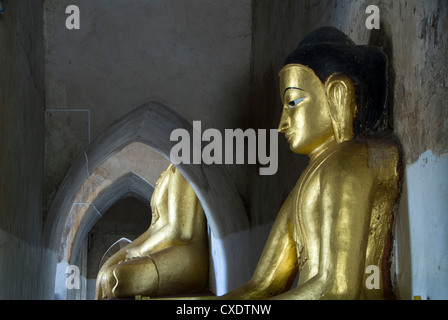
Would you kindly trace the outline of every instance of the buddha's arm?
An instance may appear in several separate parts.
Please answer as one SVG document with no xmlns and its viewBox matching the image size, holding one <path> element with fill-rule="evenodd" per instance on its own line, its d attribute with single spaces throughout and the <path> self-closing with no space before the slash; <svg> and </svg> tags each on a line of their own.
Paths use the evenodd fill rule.
<svg viewBox="0 0 448 320">
<path fill-rule="evenodd" d="M 98 273 L 96 283 L 96 299 L 100 299 L 102 296 L 101 288 L 101 284 L 102 278 L 105 272 L 111 267 L 125 261 L 129 252 L 139 252 L 134 250 L 138 250 L 138 246 L 145 242 L 148 238 L 149 229 L 145 232 L 136 239 L 118 251 L 109 258 L 101 267 Z"/>
<path fill-rule="evenodd" d="M 371 178 L 367 168 L 339 168 L 332 172 L 323 174 L 321 180 L 321 215 L 319 264 L 318 273 L 308 281 L 294 289 L 276 297 L 278 299 L 354 299 L 359 298 L 360 282 L 363 278 L 366 245 L 369 228 L 371 197 Z"/>
<path fill-rule="evenodd" d="M 171 230 L 173 236 L 172 238 L 175 244 L 184 244 L 190 242 L 194 236 L 197 216 L 197 214 L 202 211 L 197 209 L 200 205 L 199 201 L 193 189 L 186 179 L 181 174 L 176 168 L 170 179 L 170 183 L 168 193 L 168 208 L 169 222 L 172 227 Z"/>
<path fill-rule="evenodd" d="M 169 177 L 160 188 L 159 196 L 153 200 L 153 205 L 157 207 L 161 215 L 167 215 L 167 223 L 152 234 L 149 229 L 144 234 L 134 241 L 136 245 L 129 248 L 127 257 L 139 256 L 163 249 L 169 246 L 188 243 L 194 237 L 196 213 L 197 215 L 199 202 L 195 193 L 192 188 L 182 175 L 174 167 L 168 169 L 174 171 L 169 173 Z"/>
<path fill-rule="evenodd" d="M 250 281 L 238 288 L 219 298 L 224 299 L 235 300 L 256 299 L 266 299 L 289 289 L 297 273 L 297 258 L 295 244 L 292 235 L 292 225 L 290 221 L 290 212 L 293 197 L 291 195 L 284 203 L 272 228 L 262 254 L 255 271 Z"/>
</svg>

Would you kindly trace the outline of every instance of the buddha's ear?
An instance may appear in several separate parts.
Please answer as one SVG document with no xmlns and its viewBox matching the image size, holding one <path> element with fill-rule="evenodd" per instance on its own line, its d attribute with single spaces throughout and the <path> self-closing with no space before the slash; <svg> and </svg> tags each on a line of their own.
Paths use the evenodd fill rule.
<svg viewBox="0 0 448 320">
<path fill-rule="evenodd" d="M 354 95 L 354 87 L 350 78 L 341 74 L 334 74 L 329 77 L 325 83 L 325 87 L 329 108 L 330 117 L 333 125 L 334 135 L 337 142 L 342 142 L 353 138 L 353 123 L 356 106 Z"/>
</svg>

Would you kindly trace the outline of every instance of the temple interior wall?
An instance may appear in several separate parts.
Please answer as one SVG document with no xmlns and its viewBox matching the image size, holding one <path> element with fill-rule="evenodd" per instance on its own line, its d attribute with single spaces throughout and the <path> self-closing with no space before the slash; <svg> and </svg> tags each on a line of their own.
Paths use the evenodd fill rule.
<svg viewBox="0 0 448 320">
<path fill-rule="evenodd" d="M 31 299 L 39 297 L 40 270 L 38 262 L 41 258 L 42 236 L 42 214 L 44 147 L 44 76 L 43 9 L 41 0 L 34 1 L 3 1 L 4 7 L 8 8 L 9 14 L 0 14 L 0 169 L 0 298 L 21 299 Z"/>
<path fill-rule="evenodd" d="M 173 109 L 189 121 L 200 120 L 203 128 L 266 128 L 277 128 L 281 110 L 278 88 L 278 74 L 284 59 L 307 33 L 320 26 L 333 26 L 341 29 L 357 43 L 381 46 L 389 56 L 389 125 L 401 142 L 404 171 L 401 199 L 395 215 L 393 266 L 394 282 L 398 298 L 447 299 L 448 267 L 448 185 L 446 181 L 448 171 L 447 106 L 447 7 L 444 0 L 414 1 L 294 0 L 240 0 L 237 5 L 226 1 L 146 1 L 14 0 L 3 0 L 4 14 L 0 16 L 0 126 L 1 133 L 0 144 L 0 298 L 53 298 L 54 294 L 48 264 L 55 260 L 55 252 L 51 252 L 42 244 L 42 234 L 49 209 L 59 186 L 76 156 L 82 153 L 87 144 L 118 118 L 148 101 L 158 101 Z M 307 158 L 290 152 L 285 140 L 279 135 L 279 168 L 274 176 L 259 176 L 257 165 L 225 165 L 242 198 L 251 224 L 250 229 L 230 234 L 219 240 L 233 248 L 244 247 L 249 256 L 234 251 L 233 260 L 244 259 L 242 274 L 233 285 L 244 281 L 254 268 L 276 214 L 307 163 Z M 81 30 L 65 29 L 65 9 L 70 3 L 81 7 Z M 381 26 L 379 30 L 366 29 L 366 7 L 371 4 L 379 6 Z M 55 109 L 90 110 L 81 112 L 47 112 Z"/>
<path fill-rule="evenodd" d="M 46 112 L 45 160 L 45 186 L 44 213 L 48 211 L 57 189 L 73 160 L 87 146 L 89 130 L 91 141 L 113 122 L 135 108 L 152 101 L 156 101 L 176 111 L 191 123 L 195 120 L 201 121 L 202 129 L 246 128 L 249 114 L 248 95 L 250 78 L 251 0 L 243 0 L 236 6 L 227 1 L 212 2 L 203 0 L 187 1 L 172 0 L 164 1 L 149 1 L 140 0 L 128 2 L 99 0 L 94 1 L 70 0 L 46 0 L 44 5 L 45 19 L 45 66 L 46 109 L 90 109 L 90 124 L 87 112 Z M 79 5 L 81 13 L 81 25 L 79 30 L 68 30 L 64 27 L 67 16 L 64 11 L 68 5 Z M 227 168 L 244 195 L 246 175 L 244 166 L 232 165 Z"/>
</svg>

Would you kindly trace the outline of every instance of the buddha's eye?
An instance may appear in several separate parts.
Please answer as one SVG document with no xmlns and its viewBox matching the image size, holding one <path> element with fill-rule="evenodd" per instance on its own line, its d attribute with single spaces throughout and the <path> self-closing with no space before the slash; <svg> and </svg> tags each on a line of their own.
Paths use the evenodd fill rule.
<svg viewBox="0 0 448 320">
<path fill-rule="evenodd" d="M 301 102 L 306 99 L 304 98 L 300 98 L 293 100 L 289 102 L 289 107 L 290 109 L 295 107 Z"/>
</svg>

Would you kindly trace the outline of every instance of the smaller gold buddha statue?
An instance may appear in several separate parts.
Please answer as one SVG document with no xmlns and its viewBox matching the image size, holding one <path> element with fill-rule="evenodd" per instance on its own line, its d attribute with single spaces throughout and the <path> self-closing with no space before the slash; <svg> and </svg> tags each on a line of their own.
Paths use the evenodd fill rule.
<svg viewBox="0 0 448 320">
<path fill-rule="evenodd" d="M 386 58 L 377 48 L 356 45 L 344 34 L 335 28 L 319 28 L 308 35 L 288 58 L 280 72 L 280 92 L 283 108 L 278 131 L 284 134 L 293 152 L 308 155 L 310 162 L 281 208 L 269 236 L 261 257 L 251 280 L 220 298 L 228 299 L 380 299 L 393 297 L 390 280 L 389 263 L 393 210 L 398 198 L 399 169 L 399 151 L 392 139 L 372 135 L 381 123 L 386 95 Z M 366 284 L 369 266 L 375 266 L 380 273 L 378 285 L 374 288 Z M 298 281 L 295 287 L 291 286 L 298 272 Z"/>
<path fill-rule="evenodd" d="M 208 245 L 206 229 L 206 219 L 201 205 L 193 189 L 175 167 L 171 164 L 162 174 L 157 183 L 151 199 L 152 217 L 151 224 L 148 230 L 128 245 L 120 250 L 104 263 L 97 276 L 96 289 L 96 299 L 115 298 L 129 298 L 138 295 L 156 297 L 202 291 L 206 288 L 208 281 Z"/>
</svg>

